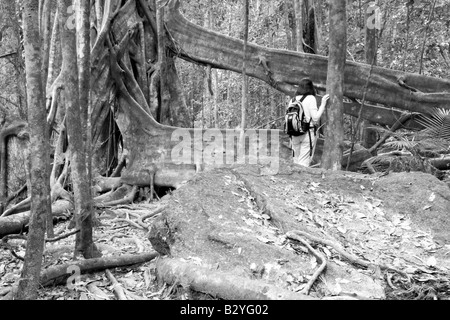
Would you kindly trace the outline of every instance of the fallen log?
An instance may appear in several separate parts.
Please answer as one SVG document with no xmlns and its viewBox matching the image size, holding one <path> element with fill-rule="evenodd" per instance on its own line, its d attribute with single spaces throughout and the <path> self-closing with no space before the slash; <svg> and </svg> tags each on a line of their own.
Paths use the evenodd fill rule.
<svg viewBox="0 0 450 320">
<path fill-rule="evenodd" d="M 431 165 L 433 165 L 436 169 L 443 170 L 449 170 L 450 168 L 450 157 L 442 157 L 444 158 L 439 158 L 429 159 Z"/>
<path fill-rule="evenodd" d="M 390 108 L 368 104 L 365 103 L 363 108 L 361 112 L 361 117 L 362 119 L 371 121 L 373 123 L 377 123 L 383 125 L 392 126 L 400 119 L 405 115 L 405 111 L 401 111 Z M 344 113 L 351 116 L 355 117 L 359 117 L 359 113 L 361 106 L 361 104 L 357 102 L 344 102 Z M 403 128 L 411 130 L 418 130 L 423 129 L 423 126 L 417 122 L 418 113 L 413 113 L 410 118 L 409 118 L 402 124 Z"/>
<path fill-rule="evenodd" d="M 104 177 L 100 176 L 95 179 L 95 191 L 99 193 L 103 193 L 107 191 L 114 190 L 120 187 L 121 185 L 120 177 Z"/>
<path fill-rule="evenodd" d="M 127 255 L 107 257 L 98 258 L 74 261 L 61 265 L 51 267 L 45 270 L 41 273 L 40 284 L 44 286 L 62 284 L 71 276 L 70 267 L 75 266 L 79 267 L 80 274 L 88 273 L 119 267 L 124 267 L 142 263 L 150 261 L 157 257 L 159 253 L 153 252 L 142 253 L 144 254 L 131 255 Z"/>
<path fill-rule="evenodd" d="M 0 217 L 0 238 L 6 235 L 11 234 L 19 233 L 28 223 L 30 218 L 30 211 L 20 213 L 5 217 Z M 67 211 L 73 210 L 73 205 L 69 201 L 65 200 L 57 200 L 52 206 L 52 213 L 54 218 L 62 217 L 66 217 Z"/>
<path fill-rule="evenodd" d="M 175 284 L 177 283 L 188 284 L 192 290 L 212 295 L 212 296 L 228 300 L 316 300 L 315 298 L 299 293 L 280 288 L 262 281 L 249 279 L 221 271 L 214 271 L 209 269 L 185 262 L 179 259 L 166 258 L 159 259 L 156 265 L 157 271 L 157 276 L 159 280 L 169 284 Z"/>
<path fill-rule="evenodd" d="M 358 170 L 364 161 L 372 157 L 372 155 L 366 148 L 363 148 L 353 151 L 350 161 L 350 164 L 347 171 L 354 171 Z M 311 163 L 313 166 L 321 162 L 321 158 L 323 153 L 324 139 L 318 137 L 316 145 L 313 152 L 313 157 Z M 347 164 L 349 157 L 349 152 L 345 152 L 341 161 L 342 169 L 343 170 L 347 169 Z"/>
<path fill-rule="evenodd" d="M 433 107 L 449 109 L 450 87 L 450 80 L 442 79 L 385 68 L 355 62 L 347 61 L 345 66 L 344 85 L 344 96 L 355 99 L 362 99 L 364 94 L 366 101 L 377 103 L 396 108 L 422 113 L 430 113 Z M 174 50 L 181 58 L 217 68 L 240 72 L 243 58 L 243 41 L 198 26 L 188 21 L 179 11 L 180 0 L 172 0 L 168 2 L 165 20 L 167 29 L 174 42 Z M 248 63 L 247 74 L 269 84 L 280 91 L 290 95 L 294 94 L 296 86 L 302 78 L 309 77 L 321 89 L 326 88 L 328 57 L 317 55 L 264 47 L 248 42 Z M 364 85 L 369 78 L 368 89 L 364 91 Z"/>
</svg>

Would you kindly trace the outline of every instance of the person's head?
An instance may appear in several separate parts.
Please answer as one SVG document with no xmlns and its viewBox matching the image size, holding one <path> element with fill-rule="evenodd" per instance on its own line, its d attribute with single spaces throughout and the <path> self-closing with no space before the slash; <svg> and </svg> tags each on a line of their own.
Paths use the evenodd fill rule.
<svg viewBox="0 0 450 320">
<path fill-rule="evenodd" d="M 313 82 L 308 78 L 303 78 L 299 83 L 296 93 L 296 96 L 303 95 L 316 95 L 316 91 L 314 87 Z"/>
</svg>

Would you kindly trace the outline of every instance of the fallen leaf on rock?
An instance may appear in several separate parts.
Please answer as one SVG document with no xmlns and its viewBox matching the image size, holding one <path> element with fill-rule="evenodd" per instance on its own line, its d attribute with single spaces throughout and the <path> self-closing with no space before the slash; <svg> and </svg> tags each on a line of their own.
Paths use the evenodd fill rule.
<svg viewBox="0 0 450 320">
<path fill-rule="evenodd" d="M 346 227 L 342 227 L 341 226 L 337 227 L 338 231 L 342 233 L 343 234 L 344 234 L 348 231 L 344 228 Z"/>
<path fill-rule="evenodd" d="M 268 243 L 273 242 L 273 241 L 264 237 L 260 236 L 256 236 L 257 239 L 262 242 L 267 244 Z"/>
<path fill-rule="evenodd" d="M 437 263 L 437 262 L 436 258 L 432 256 L 432 258 L 431 256 L 428 260 L 427 258 L 426 265 L 430 267 L 435 267 Z"/>
<path fill-rule="evenodd" d="M 417 268 L 412 267 L 408 267 L 403 270 L 403 271 L 410 274 L 414 274 L 417 270 Z"/>
<path fill-rule="evenodd" d="M 365 218 L 367 217 L 364 213 L 360 212 L 357 212 L 355 215 L 356 218 L 359 219 Z"/>
<path fill-rule="evenodd" d="M 350 281 L 346 279 L 336 278 L 336 283 L 342 284 L 346 284 L 350 283 Z"/>
<path fill-rule="evenodd" d="M 335 261 L 333 262 L 343 267 L 347 266 L 346 263 L 345 263 L 342 261 L 338 259 L 334 259 L 333 261 Z"/>
<path fill-rule="evenodd" d="M 322 249 L 327 257 L 327 258 L 331 258 L 332 255 L 329 249 L 325 247 L 322 247 Z"/>
</svg>

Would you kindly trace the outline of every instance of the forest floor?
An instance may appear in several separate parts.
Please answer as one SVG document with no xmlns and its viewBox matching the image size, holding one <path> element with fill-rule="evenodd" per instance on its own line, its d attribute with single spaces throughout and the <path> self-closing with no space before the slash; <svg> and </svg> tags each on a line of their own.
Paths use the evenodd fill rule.
<svg viewBox="0 0 450 320">
<path fill-rule="evenodd" d="M 308 294 L 314 298 L 337 297 L 360 299 L 450 299 L 450 186 L 431 175 L 419 172 L 370 175 L 346 172 L 332 172 L 286 164 L 277 175 L 266 174 L 264 167 L 246 165 L 200 173 L 191 181 L 156 202 L 125 205 L 98 211 L 100 224 L 95 230 L 95 241 L 105 257 L 161 250 L 155 237 L 150 244 L 148 231 L 138 225 L 124 220 L 136 221 L 137 217 L 161 207 L 166 209 L 160 214 L 144 222 L 153 226 L 151 235 L 168 229 L 169 238 L 162 246 L 169 245 L 171 257 L 189 264 L 273 285 L 286 290 L 301 292 L 321 262 L 301 243 L 291 238 L 294 231 L 322 239 L 326 244 L 303 237 L 326 258 L 327 266 Z M 110 269 L 129 299 L 208 299 L 220 297 L 220 293 L 207 292 L 203 296 L 187 289 L 181 277 L 173 283 L 163 284 L 157 270 L 158 259 L 132 267 Z M 115 300 L 114 286 L 104 271 L 84 275 L 72 290 L 66 286 L 44 287 L 39 290 L 39 299 L 63 299 Z M 7 250 L 0 250 L 0 293 L 10 287 L 19 277 L 22 263 Z M 46 245 L 44 268 L 71 261 L 74 236 Z M 24 256 L 24 240 L 10 240 L 17 254 Z M 368 263 L 365 267 L 347 258 L 343 251 Z M 64 222 L 55 226 L 55 231 L 63 233 L 68 223 Z"/>
</svg>

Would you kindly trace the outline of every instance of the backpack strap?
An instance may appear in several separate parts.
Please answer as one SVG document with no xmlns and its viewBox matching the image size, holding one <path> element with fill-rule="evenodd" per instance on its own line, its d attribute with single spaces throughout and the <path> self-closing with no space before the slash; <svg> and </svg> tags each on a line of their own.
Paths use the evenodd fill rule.
<svg viewBox="0 0 450 320">
<path fill-rule="evenodd" d="M 308 95 L 303 95 L 301 99 L 300 98 L 300 102 L 303 102 Z"/>
</svg>

